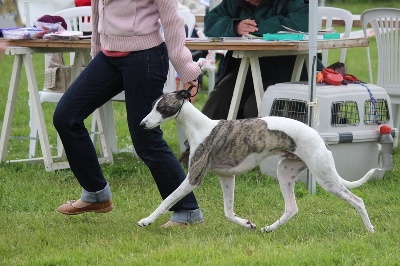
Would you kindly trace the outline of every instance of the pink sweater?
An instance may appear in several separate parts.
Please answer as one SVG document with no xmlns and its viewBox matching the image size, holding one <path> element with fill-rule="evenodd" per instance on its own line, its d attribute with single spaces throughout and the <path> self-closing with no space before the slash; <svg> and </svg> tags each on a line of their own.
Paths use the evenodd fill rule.
<svg viewBox="0 0 400 266">
<path fill-rule="evenodd" d="M 185 45 L 185 39 L 184 22 L 177 12 L 178 8 L 177 1 L 171 0 L 92 0 L 92 20 L 93 26 L 91 55 L 94 56 L 100 51 L 101 47 L 109 51 L 120 51 L 125 52 L 144 50 L 160 45 L 165 40 L 167 47 L 170 60 L 184 83 L 198 78 L 200 74 L 200 69 L 198 65 L 193 62 L 190 50 Z M 160 33 L 160 19 L 163 26 L 164 36 Z"/>
</svg>

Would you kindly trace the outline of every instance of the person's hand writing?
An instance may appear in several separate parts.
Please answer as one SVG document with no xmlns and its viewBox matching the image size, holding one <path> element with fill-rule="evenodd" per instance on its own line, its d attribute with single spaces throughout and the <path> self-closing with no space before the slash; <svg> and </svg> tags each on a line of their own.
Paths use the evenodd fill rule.
<svg viewBox="0 0 400 266">
<path fill-rule="evenodd" d="M 251 33 L 258 31 L 257 24 L 254 20 L 247 19 L 239 22 L 236 26 L 235 31 L 237 35 L 243 35 Z"/>
</svg>

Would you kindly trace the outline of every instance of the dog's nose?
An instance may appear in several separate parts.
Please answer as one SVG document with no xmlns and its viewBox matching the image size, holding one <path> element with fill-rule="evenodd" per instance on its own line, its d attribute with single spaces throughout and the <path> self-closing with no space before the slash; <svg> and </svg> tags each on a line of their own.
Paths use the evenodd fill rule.
<svg viewBox="0 0 400 266">
<path fill-rule="evenodd" d="M 145 122 L 142 121 L 140 124 L 140 127 L 145 128 L 146 125 Z"/>
</svg>

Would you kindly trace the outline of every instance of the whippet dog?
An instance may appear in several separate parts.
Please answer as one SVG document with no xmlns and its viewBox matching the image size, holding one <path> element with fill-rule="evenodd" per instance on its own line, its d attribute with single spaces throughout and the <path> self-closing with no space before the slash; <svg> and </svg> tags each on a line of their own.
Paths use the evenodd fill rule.
<svg viewBox="0 0 400 266">
<path fill-rule="evenodd" d="M 376 169 L 371 169 L 364 177 L 357 181 L 351 182 L 342 179 L 337 172 L 331 152 L 317 131 L 303 123 L 289 118 L 268 116 L 259 118 L 236 120 L 211 120 L 192 105 L 188 100 L 190 93 L 184 90 L 179 91 L 165 94 L 155 101 L 152 111 L 141 121 L 140 125 L 146 129 L 152 129 L 169 120 L 175 118 L 178 124 L 186 134 L 190 146 L 189 165 L 187 176 L 178 188 L 166 198 L 152 214 L 138 222 L 138 226 L 146 226 L 152 223 L 162 214 L 186 195 L 199 186 L 206 172 L 210 170 L 218 176 L 222 187 L 224 203 L 224 212 L 227 219 L 247 228 L 255 229 L 256 225 L 248 219 L 241 218 L 234 213 L 234 197 L 235 175 L 255 168 L 265 158 L 272 155 L 280 155 L 277 172 L 280 187 L 285 203 L 285 212 L 275 223 L 260 229 L 265 232 L 272 232 L 291 218 L 298 212 L 294 191 L 295 182 L 298 175 L 307 168 L 311 171 L 318 184 L 327 191 L 346 201 L 359 212 L 367 230 L 373 234 L 374 228 L 369 219 L 363 200 L 352 193 L 347 189 L 360 186 L 370 179 Z"/>
</svg>

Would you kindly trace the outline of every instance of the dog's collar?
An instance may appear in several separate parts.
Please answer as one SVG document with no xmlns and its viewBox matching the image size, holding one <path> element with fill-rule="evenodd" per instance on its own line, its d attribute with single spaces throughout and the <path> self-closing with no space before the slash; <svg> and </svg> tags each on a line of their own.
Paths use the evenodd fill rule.
<svg viewBox="0 0 400 266">
<path fill-rule="evenodd" d="M 184 98 L 182 101 L 182 103 L 179 108 L 174 118 L 175 118 L 179 115 L 184 103 L 186 99 Z M 190 102 L 190 97 L 189 100 Z M 190 93 L 189 94 L 190 96 Z"/>
<path fill-rule="evenodd" d="M 190 92 L 196 86 L 191 85 L 187 90 L 180 90 L 176 92 L 179 96 L 183 98 L 182 104 L 181 105 L 178 110 L 178 111 L 175 116 L 176 117 L 178 116 L 182 108 L 185 101 L 185 100 L 189 100 L 190 103 L 191 101 L 191 99 L 190 98 L 195 96 L 196 94 L 197 96 L 198 91 L 196 91 L 195 95 L 192 96 Z"/>
</svg>

